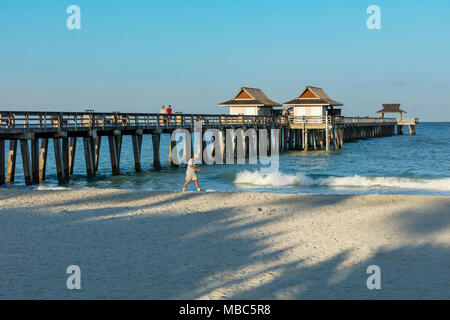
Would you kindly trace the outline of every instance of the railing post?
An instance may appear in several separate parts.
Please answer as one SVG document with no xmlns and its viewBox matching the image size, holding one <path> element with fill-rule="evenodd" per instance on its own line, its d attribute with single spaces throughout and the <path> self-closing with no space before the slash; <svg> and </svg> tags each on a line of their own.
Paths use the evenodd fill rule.
<svg viewBox="0 0 450 320">
<path fill-rule="evenodd" d="M 326 151 L 329 151 L 330 149 L 330 138 L 329 123 L 329 119 L 328 112 L 327 110 L 326 117 L 326 133 L 325 131 L 326 137 Z"/>
</svg>

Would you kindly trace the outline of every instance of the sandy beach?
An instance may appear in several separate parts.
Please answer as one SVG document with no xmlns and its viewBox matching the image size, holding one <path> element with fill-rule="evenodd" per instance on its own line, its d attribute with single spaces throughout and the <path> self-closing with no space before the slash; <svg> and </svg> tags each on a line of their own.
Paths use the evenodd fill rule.
<svg viewBox="0 0 450 320">
<path fill-rule="evenodd" d="M 170 193 L 105 189 L 63 190 L 32 190 L 4 188 L 0 190 L 0 299 L 80 299 L 84 298 L 139 299 L 373 299 L 450 298 L 450 197 L 372 195 L 290 195 L 254 193 Z M 66 268 L 74 264 L 81 267 L 83 289 L 70 291 L 66 287 Z M 382 290 L 368 290 L 366 268 L 377 264 L 381 269 Z"/>
</svg>

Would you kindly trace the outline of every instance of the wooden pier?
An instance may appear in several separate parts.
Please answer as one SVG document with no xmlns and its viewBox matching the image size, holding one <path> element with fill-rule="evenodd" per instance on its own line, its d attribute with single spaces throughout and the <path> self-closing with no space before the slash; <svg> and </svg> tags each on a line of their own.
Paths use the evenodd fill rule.
<svg viewBox="0 0 450 320">
<path fill-rule="evenodd" d="M 283 117 L 236 115 L 180 114 L 173 115 L 138 113 L 88 113 L 66 112 L 0 112 L 0 185 L 14 183 L 16 167 L 17 147 L 20 146 L 25 183 L 29 185 L 45 182 L 49 140 L 52 140 L 58 181 L 61 185 L 68 182 L 74 171 L 75 159 L 78 138 L 82 139 L 83 143 L 86 173 L 88 177 L 94 177 L 98 170 L 102 137 L 108 137 L 109 153 L 112 175 L 119 175 L 123 136 L 127 135 L 131 136 L 133 149 L 135 170 L 140 171 L 142 166 L 141 155 L 143 135 L 151 135 L 153 148 L 153 166 L 157 169 L 161 167 L 160 148 L 161 134 L 170 134 L 176 129 L 183 129 L 194 132 L 196 122 L 201 122 L 202 130 L 217 129 L 223 132 L 223 139 L 226 139 L 225 130 L 230 129 L 253 129 L 257 131 L 263 129 L 280 129 L 278 146 L 280 151 L 299 150 L 326 150 L 343 148 L 344 142 L 365 139 L 403 134 L 403 126 L 408 124 L 411 134 L 415 134 L 415 126 L 419 120 L 414 119 L 364 118 L 340 117 L 331 116 L 323 117 Z M 233 142 L 233 148 L 243 148 L 248 151 L 248 139 L 242 139 L 243 146 L 238 146 Z M 225 140 L 220 144 L 225 146 Z"/>
</svg>

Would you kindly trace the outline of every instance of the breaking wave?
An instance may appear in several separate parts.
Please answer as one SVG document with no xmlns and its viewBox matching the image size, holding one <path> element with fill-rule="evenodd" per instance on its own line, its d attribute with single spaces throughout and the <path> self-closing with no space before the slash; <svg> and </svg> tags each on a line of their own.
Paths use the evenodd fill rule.
<svg viewBox="0 0 450 320">
<path fill-rule="evenodd" d="M 385 177 L 366 177 L 357 175 L 349 177 L 338 177 L 312 178 L 302 174 L 293 175 L 285 174 L 278 172 L 270 174 L 263 174 L 258 171 L 250 172 L 249 170 L 238 173 L 234 181 L 235 184 L 243 184 L 257 186 L 278 187 L 301 186 L 318 186 L 341 187 L 376 188 L 411 189 L 426 190 L 450 191 L 450 178 L 433 179 L 419 178 Z"/>
</svg>

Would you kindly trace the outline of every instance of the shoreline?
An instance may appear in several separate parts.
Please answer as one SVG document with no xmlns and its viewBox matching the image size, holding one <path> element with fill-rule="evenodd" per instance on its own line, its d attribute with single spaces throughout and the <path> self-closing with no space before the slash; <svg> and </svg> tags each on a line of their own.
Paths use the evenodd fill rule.
<svg viewBox="0 0 450 320">
<path fill-rule="evenodd" d="M 270 190 L 266 192 L 261 190 L 255 191 L 249 189 L 237 191 L 230 191 L 208 190 L 201 193 L 212 194 L 216 193 L 223 194 L 237 194 L 244 193 L 257 194 L 280 195 L 303 196 L 389 196 L 412 197 L 433 197 L 450 198 L 450 194 L 435 194 L 431 192 L 427 194 L 399 193 L 379 193 L 375 191 L 368 193 L 361 192 L 361 193 L 354 192 L 340 193 L 335 192 L 323 193 L 303 193 L 299 192 L 285 193 L 277 193 Z M 134 188 L 119 188 L 103 187 L 73 186 L 69 187 L 54 185 L 56 186 L 36 185 L 32 186 L 2 185 L 0 190 L 10 190 L 18 192 L 21 191 L 35 192 L 52 191 L 71 191 L 94 190 L 124 191 L 133 192 L 139 192 L 176 194 L 182 194 L 182 191 L 170 190 L 146 190 Z M 193 189 L 191 190 L 187 190 L 183 193 L 199 193 Z M 448 192 L 446 191 L 434 191 L 437 192 Z M 408 189 L 403 189 L 404 191 Z"/>
<path fill-rule="evenodd" d="M 103 189 L 28 190 L 4 188 L 0 194 L 0 239 L 2 246 L 0 253 L 0 299 L 242 299 L 450 299 L 450 290 L 448 286 L 450 237 L 450 196 L 374 195 L 304 195 L 240 192 L 184 192 L 168 192 Z M 65 288 L 67 265 L 79 265 L 82 272 L 82 291 L 72 291 Z M 379 265 L 382 273 L 382 290 L 368 290 L 366 286 L 369 265 Z"/>
</svg>

